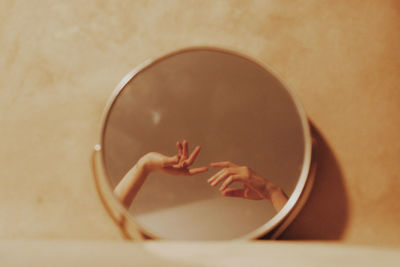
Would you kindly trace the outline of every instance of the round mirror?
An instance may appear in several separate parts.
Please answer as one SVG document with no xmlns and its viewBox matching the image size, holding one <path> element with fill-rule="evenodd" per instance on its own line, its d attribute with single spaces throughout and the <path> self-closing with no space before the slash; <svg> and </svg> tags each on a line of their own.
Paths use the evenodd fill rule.
<svg viewBox="0 0 400 267">
<path fill-rule="evenodd" d="M 282 223 L 293 210 L 304 190 L 309 172 L 311 155 L 311 140 L 307 119 L 298 102 L 278 78 L 264 66 L 236 53 L 212 48 L 194 48 L 179 51 L 147 63 L 127 75 L 120 83 L 106 108 L 102 127 L 100 156 L 108 185 L 125 207 L 142 232 L 150 237 L 183 240 L 221 240 L 258 237 L 270 231 Z"/>
</svg>

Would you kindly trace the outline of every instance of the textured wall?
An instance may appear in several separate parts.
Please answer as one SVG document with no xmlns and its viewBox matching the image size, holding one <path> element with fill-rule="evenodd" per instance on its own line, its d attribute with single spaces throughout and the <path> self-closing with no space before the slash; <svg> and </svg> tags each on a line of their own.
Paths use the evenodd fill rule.
<svg viewBox="0 0 400 267">
<path fill-rule="evenodd" d="M 234 49 L 267 63 L 280 73 L 300 98 L 318 134 L 320 143 L 317 154 L 320 164 L 315 189 L 304 211 L 283 237 L 287 239 L 338 239 L 351 243 L 400 246 L 400 205 L 398 201 L 400 193 L 400 144 L 398 140 L 400 125 L 400 92 L 399 88 L 400 46 L 400 1 L 349 1 L 120 1 L 6 1 L 0 2 L 0 207 L 2 214 L 0 221 L 0 237 L 26 237 L 120 239 L 120 234 L 102 207 L 95 190 L 90 167 L 90 152 L 97 139 L 99 123 L 103 108 L 112 90 L 122 76 L 143 61 L 183 47 L 197 45 L 213 45 Z"/>
</svg>

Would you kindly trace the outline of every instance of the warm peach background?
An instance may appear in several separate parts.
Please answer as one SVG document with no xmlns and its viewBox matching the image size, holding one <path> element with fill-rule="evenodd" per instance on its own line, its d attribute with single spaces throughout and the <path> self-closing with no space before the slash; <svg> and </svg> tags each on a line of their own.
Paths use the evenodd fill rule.
<svg viewBox="0 0 400 267">
<path fill-rule="evenodd" d="M 0 124 L 1 128 L 0 171 L 0 237 L 14 238 L 121 239 L 120 234 L 102 206 L 96 193 L 90 167 L 90 155 L 97 138 L 102 110 L 113 88 L 125 74 L 143 61 L 183 47 L 201 45 L 217 46 L 237 50 L 268 64 L 277 71 L 299 96 L 319 137 L 320 145 L 317 152 L 319 167 L 315 189 L 304 211 L 284 235 L 284 239 L 318 239 L 341 240 L 347 243 L 400 246 L 400 144 L 399 140 L 400 113 L 400 1 L 353 0 L 317 1 L 53 1 L 6 1 L 0 3 Z"/>
</svg>

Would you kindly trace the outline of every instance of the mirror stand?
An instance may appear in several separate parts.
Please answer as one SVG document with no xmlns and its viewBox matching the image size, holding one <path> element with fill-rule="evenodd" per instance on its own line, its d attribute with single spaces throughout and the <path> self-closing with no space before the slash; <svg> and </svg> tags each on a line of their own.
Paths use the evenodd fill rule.
<svg viewBox="0 0 400 267">
<path fill-rule="evenodd" d="M 139 241 L 143 241 L 144 237 L 142 233 L 138 230 L 138 226 L 134 222 L 129 213 L 115 197 L 107 180 L 105 176 L 105 172 L 101 164 L 97 163 L 101 160 L 100 155 L 101 151 L 101 147 L 98 143 L 94 148 L 91 159 L 92 168 L 94 181 L 96 190 L 98 193 L 101 202 L 105 209 L 107 213 L 119 229 L 124 239 L 129 240 Z"/>
</svg>

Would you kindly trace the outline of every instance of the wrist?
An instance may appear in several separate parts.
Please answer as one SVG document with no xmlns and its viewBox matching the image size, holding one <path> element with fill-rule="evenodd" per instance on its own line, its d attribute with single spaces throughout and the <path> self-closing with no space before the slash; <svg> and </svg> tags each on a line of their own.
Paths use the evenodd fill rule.
<svg viewBox="0 0 400 267">
<path fill-rule="evenodd" d="M 268 191 L 269 199 L 271 199 L 273 195 L 279 194 L 279 195 L 283 193 L 283 190 L 279 187 L 273 184 L 269 184 L 271 185 L 268 185 L 268 189 L 267 189 Z"/>
<path fill-rule="evenodd" d="M 270 200 L 271 198 L 271 193 L 273 189 L 272 186 L 274 185 L 271 183 L 266 179 L 265 179 L 257 174 L 253 173 L 253 177 L 254 181 L 257 181 L 254 185 L 258 194 L 261 198 Z"/>
<path fill-rule="evenodd" d="M 150 167 L 146 155 L 139 159 L 135 166 L 138 172 L 145 174 L 149 174 L 151 172 L 151 168 Z"/>
<path fill-rule="evenodd" d="M 270 200 L 271 200 L 272 195 L 281 189 L 277 186 L 269 182 L 268 181 L 265 185 L 265 190 L 266 198 Z"/>
</svg>

